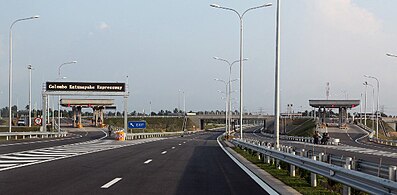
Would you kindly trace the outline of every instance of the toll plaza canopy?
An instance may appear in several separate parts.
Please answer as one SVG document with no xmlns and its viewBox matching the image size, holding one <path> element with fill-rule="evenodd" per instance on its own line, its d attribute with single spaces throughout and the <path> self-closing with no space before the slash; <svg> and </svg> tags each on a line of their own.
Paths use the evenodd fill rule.
<svg viewBox="0 0 397 195">
<path fill-rule="evenodd" d="M 360 104 L 360 100 L 309 100 L 309 105 L 316 108 L 341 108 L 339 107 L 348 108 L 353 108 L 359 105 Z"/>
<path fill-rule="evenodd" d="M 114 100 L 112 99 L 62 99 L 60 103 L 61 103 L 61 105 L 65 107 L 76 106 L 88 107 L 97 106 L 109 106 L 114 105 Z"/>
<path fill-rule="evenodd" d="M 356 107 L 360 104 L 360 100 L 309 100 L 309 105 L 315 108 L 318 108 L 318 113 L 319 117 L 320 127 L 326 127 L 326 109 L 333 108 L 338 109 L 339 111 L 339 128 L 347 128 L 348 116 L 347 109 Z"/>
</svg>

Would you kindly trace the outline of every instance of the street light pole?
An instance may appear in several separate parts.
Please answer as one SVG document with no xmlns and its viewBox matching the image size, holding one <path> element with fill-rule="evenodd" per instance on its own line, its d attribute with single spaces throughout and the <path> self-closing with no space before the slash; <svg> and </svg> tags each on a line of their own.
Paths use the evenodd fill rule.
<svg viewBox="0 0 397 195">
<path fill-rule="evenodd" d="M 378 135 L 379 131 L 378 133 L 379 129 L 379 116 L 380 118 L 379 113 L 379 88 L 380 84 L 379 79 L 373 76 L 365 75 L 363 76 L 365 77 L 375 79 L 377 82 L 377 101 L 376 116 L 376 128 L 377 138 L 379 138 Z"/>
<path fill-rule="evenodd" d="M 15 23 L 26 20 L 29 20 L 39 18 L 39 16 L 31 16 L 33 17 L 24 18 L 15 20 L 11 25 L 9 29 L 9 132 L 11 132 L 12 126 L 12 86 L 12 69 L 13 63 L 12 65 L 13 59 L 13 55 L 12 50 L 13 52 L 12 35 L 12 29 Z M 6 139 L 8 140 L 8 136 Z"/>
<path fill-rule="evenodd" d="M 60 111 L 61 113 L 60 106 L 60 94 L 58 97 L 58 132 L 62 131 L 61 130 L 61 124 L 60 119 L 61 121 L 60 117 L 61 119 Z M 76 61 L 69 61 L 71 62 L 66 62 L 61 64 L 58 68 L 58 78 L 59 80 L 62 79 L 61 74 L 61 70 L 62 66 L 69 64 L 73 64 L 78 62 Z"/>
<path fill-rule="evenodd" d="M 231 129 L 231 81 L 232 83 L 231 78 L 232 66 L 236 63 L 240 61 L 238 60 L 236 60 L 231 63 L 229 61 L 222 58 L 216 57 L 212 57 L 216 60 L 218 60 L 223 61 L 227 63 L 229 67 L 229 76 L 228 81 L 229 85 L 227 90 L 228 92 L 226 96 L 228 96 L 227 102 L 228 102 L 227 110 L 227 114 L 226 118 L 228 125 L 227 124 L 228 129 L 227 132 L 230 133 Z M 248 59 L 248 58 L 244 58 L 243 61 L 249 60 Z"/>
<path fill-rule="evenodd" d="M 32 74 L 31 76 L 32 72 L 32 66 L 30 63 L 27 68 L 28 68 L 29 72 L 29 117 L 28 126 L 31 127 L 31 109 L 32 111 L 31 106 L 31 96 L 32 90 L 31 90 Z"/>
<path fill-rule="evenodd" d="M 260 6 L 250 8 L 246 10 L 241 14 L 237 11 L 234 9 L 226 7 L 223 7 L 219 5 L 215 4 L 211 4 L 210 6 L 216 8 L 232 11 L 236 13 L 238 15 L 240 23 L 240 56 L 239 60 L 240 64 L 240 109 L 240 139 L 244 138 L 243 137 L 243 18 L 244 16 L 247 12 L 255 9 L 267 7 L 273 5 L 270 3 L 265 4 Z"/>
<path fill-rule="evenodd" d="M 279 122 L 280 114 L 280 35 L 281 37 L 280 32 L 281 23 L 280 25 L 281 9 L 281 0 L 277 0 L 276 23 L 276 47 L 275 68 L 275 107 L 274 105 L 275 111 L 275 119 L 274 123 L 276 140 L 276 148 L 279 148 L 279 142 L 280 126 Z"/>
<path fill-rule="evenodd" d="M 367 88 L 368 84 L 369 83 L 365 82 L 363 84 L 365 87 L 365 95 L 364 99 L 365 103 L 364 108 L 364 124 L 366 127 L 366 123 L 367 122 L 366 118 L 367 120 L 366 115 L 367 101 Z"/>
</svg>

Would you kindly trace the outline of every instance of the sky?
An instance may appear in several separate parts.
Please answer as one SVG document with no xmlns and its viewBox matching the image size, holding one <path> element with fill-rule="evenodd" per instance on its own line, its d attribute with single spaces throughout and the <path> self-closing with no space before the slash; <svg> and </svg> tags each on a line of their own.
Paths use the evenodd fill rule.
<svg viewBox="0 0 397 195">
<path fill-rule="evenodd" d="M 184 0 L 152 0 L 140 1 L 120 0 L 116 1 L 102 0 L 67 1 L 41 0 L 0 0 L 0 107 L 8 106 L 8 81 L 9 27 L 16 19 L 39 15 L 40 19 L 18 22 L 13 28 L 13 104 L 24 108 L 28 103 L 29 79 L 27 65 L 31 63 L 34 68 L 32 75 L 32 107 L 41 107 L 42 83 L 58 79 L 58 68 L 62 63 L 77 60 L 76 64 L 64 65 L 61 70 L 64 81 L 97 82 L 128 82 L 130 94 L 127 110 L 146 111 L 172 110 L 183 105 L 182 90 L 185 94 L 186 110 L 224 110 L 225 103 L 219 90 L 224 91 L 225 85 L 213 78 L 227 80 L 229 75 L 227 64 L 212 58 L 216 56 L 232 61 L 239 59 L 239 20 L 236 14 L 230 11 L 209 7 L 214 3 L 242 12 L 251 7 L 270 3 L 274 6 L 250 11 L 244 16 L 243 57 L 248 59 L 244 64 L 244 108 L 250 112 L 274 113 L 275 28 L 276 0 L 257 1 L 215 0 L 188 1 Z M 284 113 L 288 104 L 292 104 L 295 111 L 310 109 L 308 99 L 326 99 L 326 82 L 330 83 L 330 99 L 360 99 L 365 90 L 362 82 L 367 81 L 377 88 L 375 80 L 363 78 L 363 74 L 377 77 L 380 82 L 380 104 L 387 114 L 397 115 L 397 91 L 395 86 L 397 67 L 397 58 L 387 57 L 386 53 L 397 53 L 397 27 L 395 22 L 397 1 L 393 0 L 281 0 L 281 62 L 280 67 L 281 109 Z M 232 79 L 239 78 L 239 65 L 232 66 Z M 238 92 L 234 92 L 233 108 L 238 111 Z M 368 110 L 372 105 L 372 88 L 368 88 Z M 122 110 L 122 97 L 116 97 L 117 107 Z M 238 82 L 233 82 L 232 89 L 239 90 Z M 71 98 L 94 98 L 75 96 Z"/>
</svg>

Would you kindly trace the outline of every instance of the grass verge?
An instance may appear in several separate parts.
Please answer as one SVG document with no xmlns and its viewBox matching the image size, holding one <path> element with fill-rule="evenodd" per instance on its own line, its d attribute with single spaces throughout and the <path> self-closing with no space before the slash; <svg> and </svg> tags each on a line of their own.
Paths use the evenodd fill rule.
<svg viewBox="0 0 397 195">
<path fill-rule="evenodd" d="M 285 163 L 280 163 L 281 169 L 277 169 L 275 165 L 269 164 L 264 163 L 263 161 L 258 159 L 255 155 L 245 151 L 237 147 L 233 147 L 234 150 L 252 163 L 259 167 L 267 172 L 287 185 L 295 189 L 299 192 L 305 195 L 309 195 L 320 194 L 329 195 L 340 194 L 336 192 L 341 188 L 341 184 L 330 184 L 336 189 L 333 191 L 328 189 L 320 185 L 316 187 L 311 187 L 310 182 L 310 173 L 307 171 L 301 169 L 297 169 L 296 177 L 289 176 L 289 171 L 287 171 L 288 165 Z M 318 175 L 317 174 L 318 184 L 324 184 L 330 185 L 327 179 Z"/>
</svg>

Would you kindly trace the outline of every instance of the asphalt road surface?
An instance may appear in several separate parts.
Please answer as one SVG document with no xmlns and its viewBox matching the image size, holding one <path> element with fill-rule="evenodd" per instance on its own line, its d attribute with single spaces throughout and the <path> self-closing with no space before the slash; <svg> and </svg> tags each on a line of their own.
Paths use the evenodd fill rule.
<svg viewBox="0 0 397 195">
<path fill-rule="evenodd" d="M 268 194 L 229 158 L 218 145 L 216 139 L 220 132 L 212 132 L 210 133 L 203 133 L 181 137 L 158 140 L 151 140 L 147 143 L 136 143 L 143 140 L 125 141 L 123 147 L 116 147 L 115 141 L 103 140 L 102 146 L 94 146 L 104 148 L 108 145 L 114 149 L 74 156 L 8 170 L 0 171 L 0 194 L 201 194 Z M 49 152 L 55 147 L 44 150 Z M 62 152 L 59 148 L 55 152 Z M 85 146 L 77 150 L 83 150 Z"/>
<path fill-rule="evenodd" d="M 369 143 L 363 140 L 366 139 L 356 140 L 360 138 L 366 134 L 356 126 L 350 126 L 348 130 L 339 129 L 335 128 L 327 128 L 331 136 L 332 137 L 341 139 L 341 145 L 337 146 L 327 145 L 316 145 L 308 143 L 298 142 L 296 141 L 280 140 L 280 144 L 294 147 L 298 150 L 303 149 L 316 153 L 322 152 L 328 154 L 340 157 L 351 157 L 354 159 L 359 159 L 378 164 L 394 165 L 395 167 L 397 164 L 397 149 L 389 146 L 385 146 L 378 144 Z M 246 129 L 245 133 L 246 137 L 263 140 L 264 141 L 273 142 L 274 139 L 263 136 L 260 132 L 258 127 Z"/>
<path fill-rule="evenodd" d="M 16 152 L 35 149 L 62 145 L 82 142 L 101 138 L 107 135 L 103 131 L 107 132 L 106 128 L 101 131 L 96 128 L 87 127 L 82 129 L 68 128 L 64 129 L 72 134 L 67 137 L 60 138 L 38 139 L 31 139 L 7 141 L 0 142 L 0 154 L 3 154 Z"/>
</svg>

